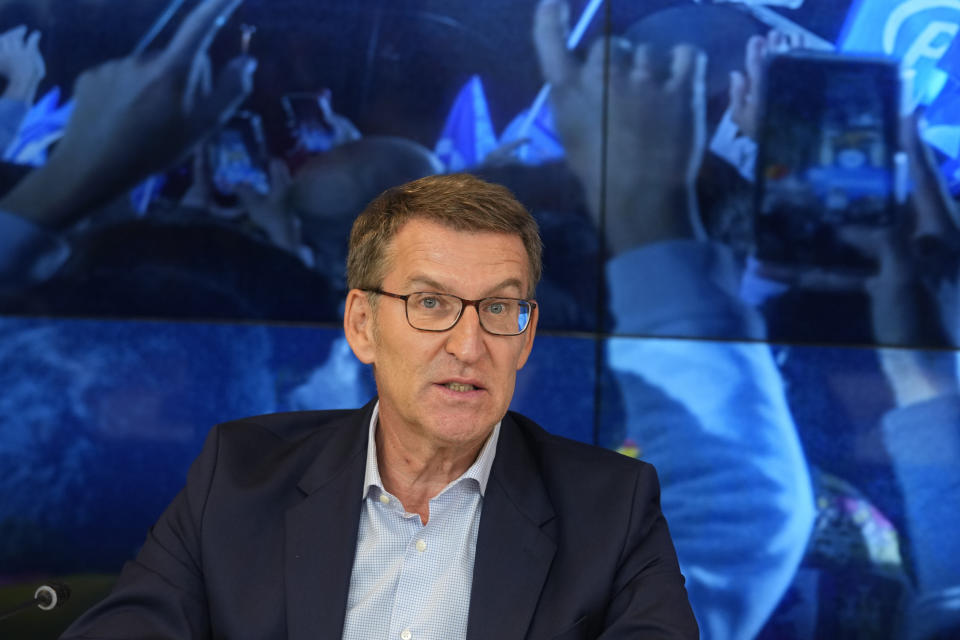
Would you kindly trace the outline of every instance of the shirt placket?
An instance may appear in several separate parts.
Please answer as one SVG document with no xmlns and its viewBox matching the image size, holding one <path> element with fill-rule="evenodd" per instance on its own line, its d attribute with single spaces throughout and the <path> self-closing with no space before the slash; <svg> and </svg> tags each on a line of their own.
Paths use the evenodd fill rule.
<svg viewBox="0 0 960 640">
<path fill-rule="evenodd" d="M 437 527 L 459 486 L 452 488 L 430 501 L 430 515 L 427 525 L 421 525 L 419 518 L 415 515 L 406 521 L 414 525 L 408 537 L 395 597 L 390 627 L 390 640 L 424 640 L 427 636 L 426 630 L 421 626 L 422 612 L 427 608 L 429 595 L 443 574 L 443 552 L 433 543 L 440 544 L 440 540 L 435 538 Z M 403 510 L 399 514 L 403 520 Z"/>
</svg>

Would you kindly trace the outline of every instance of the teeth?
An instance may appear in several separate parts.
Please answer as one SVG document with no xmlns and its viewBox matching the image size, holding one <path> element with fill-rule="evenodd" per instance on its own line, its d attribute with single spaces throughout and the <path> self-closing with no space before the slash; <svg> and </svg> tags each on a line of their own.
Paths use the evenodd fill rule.
<svg viewBox="0 0 960 640">
<path fill-rule="evenodd" d="M 448 389 L 459 392 L 463 392 L 475 390 L 474 385 L 452 382 L 445 385 Z"/>
</svg>

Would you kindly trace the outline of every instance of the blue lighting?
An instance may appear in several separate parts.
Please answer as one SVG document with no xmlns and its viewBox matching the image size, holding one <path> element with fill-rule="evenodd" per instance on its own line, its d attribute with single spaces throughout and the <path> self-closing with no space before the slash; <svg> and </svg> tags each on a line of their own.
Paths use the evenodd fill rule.
<svg viewBox="0 0 960 640">
<path fill-rule="evenodd" d="M 923 138 L 952 161 L 941 167 L 952 192 L 960 192 L 960 177 L 956 172 L 956 160 L 960 155 L 960 123 L 957 118 L 957 108 L 960 103 L 960 14 L 960 0 L 856 0 L 851 7 L 837 45 L 840 52 L 878 54 L 900 59 L 904 69 L 913 71 L 910 105 L 926 105 L 928 127 Z"/>
<path fill-rule="evenodd" d="M 960 0 L 857 0 L 851 7 L 837 48 L 844 52 L 878 54 L 890 56 L 902 61 L 905 68 L 914 70 L 913 97 L 920 104 L 930 105 L 938 98 L 950 76 L 944 69 L 958 68 L 958 61 L 951 59 L 960 55 L 960 48 L 951 46 L 960 28 Z"/>
</svg>

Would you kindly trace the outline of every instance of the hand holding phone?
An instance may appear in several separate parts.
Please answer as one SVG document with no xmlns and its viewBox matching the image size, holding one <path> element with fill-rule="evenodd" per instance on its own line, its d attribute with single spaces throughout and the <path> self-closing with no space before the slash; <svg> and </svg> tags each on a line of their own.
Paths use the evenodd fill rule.
<svg viewBox="0 0 960 640">
<path fill-rule="evenodd" d="M 281 100 L 282 106 L 286 114 L 288 128 L 295 139 L 300 150 L 310 153 L 326 152 L 339 145 L 359 139 L 362 136 L 350 120 L 334 111 L 332 105 L 332 92 L 328 89 L 324 89 L 317 93 L 294 93 L 284 95 Z"/>
<path fill-rule="evenodd" d="M 876 266 L 843 241 L 842 227 L 853 225 L 892 227 L 900 222 L 897 184 L 905 178 L 906 167 L 898 148 L 901 91 L 899 66 L 891 60 L 797 51 L 771 58 L 765 72 L 756 179 L 755 228 L 758 260 L 799 267 L 871 270 Z"/>
<path fill-rule="evenodd" d="M 235 196 L 238 185 L 249 185 L 257 192 L 264 195 L 270 191 L 267 169 L 267 156 L 260 117 L 252 112 L 242 111 L 231 118 L 206 144 L 206 165 L 209 182 L 213 188 L 218 200 L 228 200 Z"/>
</svg>

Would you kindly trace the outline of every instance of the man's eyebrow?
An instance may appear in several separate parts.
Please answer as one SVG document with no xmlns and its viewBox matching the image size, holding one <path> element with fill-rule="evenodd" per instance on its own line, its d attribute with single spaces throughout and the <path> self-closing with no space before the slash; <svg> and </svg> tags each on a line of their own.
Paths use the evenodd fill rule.
<svg viewBox="0 0 960 640">
<path fill-rule="evenodd" d="M 518 293 L 522 293 L 523 289 L 523 286 L 520 280 L 516 278 L 508 278 L 497 285 L 487 290 L 485 297 L 495 296 L 504 289 L 512 287 L 516 289 Z"/>
<path fill-rule="evenodd" d="M 444 286 L 439 283 L 428 276 L 422 275 L 415 275 L 407 279 L 407 286 L 421 285 L 432 291 L 439 293 L 444 293 Z"/>
</svg>

